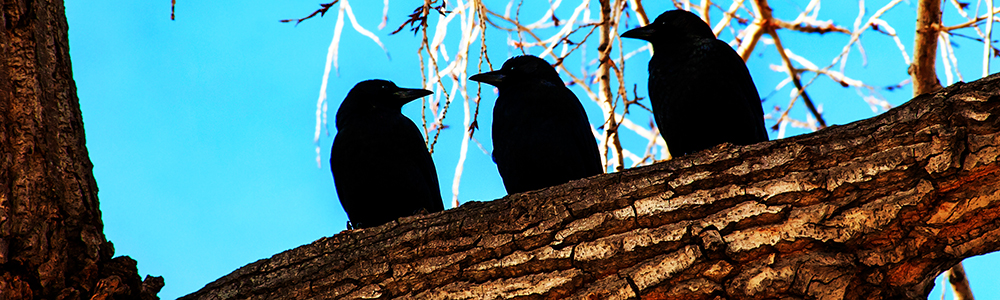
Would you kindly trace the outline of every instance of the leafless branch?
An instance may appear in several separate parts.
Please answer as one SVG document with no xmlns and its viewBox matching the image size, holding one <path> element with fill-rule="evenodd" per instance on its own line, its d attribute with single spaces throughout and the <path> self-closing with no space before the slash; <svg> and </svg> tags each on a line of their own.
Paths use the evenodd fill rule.
<svg viewBox="0 0 1000 300">
<path fill-rule="evenodd" d="M 940 1 L 932 0 L 921 0 L 918 5 L 915 43 L 914 48 L 914 61 L 910 68 L 910 74 L 913 80 L 914 86 L 913 92 L 914 96 L 935 91 L 942 87 L 937 78 L 935 68 L 936 52 L 938 37 L 938 33 L 942 27 L 941 24 L 941 16 Z"/>
<path fill-rule="evenodd" d="M 460 149 L 452 187 L 453 205 L 457 205 L 459 186 L 470 140 L 474 142 L 482 89 L 477 83 L 474 96 L 468 91 L 467 76 L 470 58 L 478 55 L 477 71 L 493 70 L 485 45 L 487 31 L 507 33 L 509 51 L 534 54 L 551 61 L 556 69 L 569 80 L 566 85 L 582 92 L 602 110 L 604 123 L 595 125 L 594 133 L 605 155 L 605 165 L 616 171 L 624 170 L 626 158 L 632 167 L 670 158 L 663 141 L 651 120 L 633 121 L 638 116 L 629 110 L 636 104 L 643 111 L 650 111 L 633 83 L 631 94 L 623 76 L 628 59 L 652 49 L 648 45 L 634 49 L 623 49 L 618 33 L 622 26 L 645 25 L 651 21 L 640 0 L 552 0 L 546 10 L 529 13 L 520 11 L 523 1 L 510 0 L 502 11 L 490 9 L 480 0 L 426 0 L 405 18 L 391 34 L 407 29 L 419 37 L 419 54 L 423 86 L 436 92 L 422 101 L 421 121 L 429 151 L 433 152 L 442 131 L 449 126 L 444 123 L 450 106 L 456 99 L 462 102 L 463 126 Z M 964 80 L 957 66 L 959 59 L 951 45 L 951 36 L 965 37 L 984 44 L 984 70 L 988 70 L 988 56 L 1000 53 L 990 40 L 991 24 L 1000 8 L 991 8 L 984 14 L 965 12 L 972 7 L 956 0 L 949 0 L 965 21 L 952 26 L 944 26 L 938 18 L 920 24 L 912 58 L 897 34 L 896 26 L 880 18 L 904 0 L 891 0 L 872 13 L 866 13 L 864 0 L 857 1 L 859 10 L 851 28 L 841 25 L 849 23 L 820 18 L 820 0 L 812 0 L 792 21 L 774 18 L 766 0 L 703 1 L 674 0 L 674 6 L 694 11 L 710 24 L 716 35 L 732 34 L 729 42 L 746 61 L 754 51 L 776 51 L 780 60 L 771 64 L 773 70 L 785 73 L 786 79 L 777 84 L 771 94 L 792 86 L 788 105 L 771 105 L 776 109 L 767 115 L 781 138 L 788 127 L 817 130 L 827 126 L 820 99 L 813 99 L 808 92 L 817 80 L 829 80 L 846 87 L 854 87 L 858 98 L 868 104 L 874 113 L 891 107 L 879 91 L 895 91 L 914 81 L 914 92 L 926 88 L 926 82 L 917 83 L 918 77 L 900 78 L 900 83 L 885 87 L 873 86 L 844 71 L 849 57 L 856 48 L 864 65 L 868 60 L 860 38 L 869 28 L 891 39 L 900 50 L 901 68 L 911 66 L 915 74 L 934 74 L 934 57 L 940 52 L 948 81 Z M 339 0 L 326 4 L 298 22 L 326 13 L 335 4 L 340 4 L 334 37 L 328 53 L 328 66 L 317 107 L 317 142 L 326 118 L 325 89 L 329 71 L 338 69 L 337 52 L 345 15 L 357 31 L 366 35 L 381 46 L 376 36 L 359 25 L 346 0 Z M 783 30 L 810 33 L 818 38 L 826 33 L 851 35 L 841 52 L 830 58 L 806 57 L 795 54 L 796 45 L 786 45 L 780 37 Z M 646 140 L 644 149 L 631 149 L 620 142 L 622 133 L 634 134 Z M 804 116 L 794 116 L 789 112 L 801 100 L 809 112 Z M 444 35 L 460 30 L 458 44 L 452 38 L 445 42 Z M 955 31 L 971 27 L 977 35 L 967 36 Z M 386 2 L 379 28 L 386 26 Z M 477 40 L 480 51 L 469 51 Z M 830 59 L 828 64 L 818 65 L 812 62 Z M 922 9 L 940 12 L 941 6 Z M 567 61 L 579 56 L 579 63 Z M 761 43 L 775 47 L 756 47 Z"/>
<path fill-rule="evenodd" d="M 323 17 L 328 10 L 340 0 L 335 0 L 332 2 L 324 4 L 320 4 L 321 8 L 315 11 L 309 15 L 305 17 L 297 19 L 287 19 L 279 20 L 279 22 L 287 23 L 292 21 L 296 21 L 296 24 L 300 23 L 305 20 L 312 18 L 318 14 Z M 174 1 L 176 0 L 171 0 Z"/>
</svg>

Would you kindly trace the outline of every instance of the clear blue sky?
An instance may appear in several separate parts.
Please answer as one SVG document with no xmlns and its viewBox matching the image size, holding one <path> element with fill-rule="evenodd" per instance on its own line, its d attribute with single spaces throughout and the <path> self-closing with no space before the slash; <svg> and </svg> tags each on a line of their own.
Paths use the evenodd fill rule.
<svg viewBox="0 0 1000 300">
<path fill-rule="evenodd" d="M 166 300 L 185 295 L 248 263 L 341 232 L 347 219 L 338 202 L 327 162 L 333 132 L 321 140 L 323 166 L 316 166 L 313 139 L 315 110 L 327 49 L 333 34 L 336 10 L 296 26 L 277 20 L 306 16 L 318 7 L 316 0 L 215 2 L 179 0 L 176 21 L 169 20 L 170 1 L 97 1 L 66 1 L 72 62 L 87 134 L 88 147 L 98 185 L 106 236 L 116 245 L 116 255 L 128 255 L 138 260 L 140 273 L 164 276 L 167 284 L 159 295 Z M 391 3 L 387 28 L 375 30 L 381 21 L 382 1 L 353 1 L 357 21 L 380 37 L 391 53 L 390 61 L 373 42 L 352 30 L 349 21 L 344 25 L 339 76 L 332 75 L 328 89 L 331 120 L 342 98 L 357 81 L 374 78 L 390 79 L 403 87 L 419 87 L 420 74 L 416 51 L 420 41 L 408 33 L 389 35 L 417 5 Z M 857 52 L 852 53 L 847 74 L 881 87 L 907 79 L 905 64 L 890 38 L 870 31 L 862 40 L 870 57 L 864 67 Z M 810 93 L 824 107 L 829 124 L 842 124 L 876 115 L 853 91 L 821 78 Z M 491 159 L 471 143 L 459 200 L 492 200 L 506 195 Z M 789 87 L 770 93 L 785 74 L 768 69 L 768 65 L 777 62 L 773 47 L 760 45 L 748 63 L 761 95 L 766 97 L 765 112 L 776 105 L 787 106 Z M 455 103 L 435 156 L 444 198 L 449 198 L 462 127 L 461 104 Z M 782 31 L 786 46 L 824 66 L 848 39 L 842 34 L 808 35 Z M 1000 263 L 996 255 L 974 258 L 966 263 L 975 292 L 983 298 L 1000 295 L 995 272 L 988 267 Z M 908 50 L 912 53 L 914 2 L 895 8 L 883 18 L 895 26 Z M 819 17 L 850 28 L 857 13 L 857 2 L 826 3 Z M 961 68 L 968 81 L 979 78 L 981 44 L 966 43 L 960 50 Z M 486 149 L 492 149 L 489 136 L 494 95 L 485 87 L 477 136 Z M 521 52 L 505 46 L 506 34 L 489 31 L 490 57 L 497 66 L 510 56 Z M 626 66 L 626 82 L 639 84 L 639 95 L 644 95 L 647 54 L 640 54 Z M 777 15 L 790 21 L 809 1 L 772 1 Z M 909 85 L 898 92 L 881 92 L 896 106 L 911 98 Z M 584 100 L 593 124 L 601 122 L 598 106 Z M 404 108 L 404 114 L 419 121 L 420 105 L 415 103 Z M 536 7 L 521 10 L 526 19 L 537 19 L 541 13 Z M 667 9 L 663 4 L 647 3 L 651 17 Z M 558 14 L 568 17 L 575 4 L 565 4 Z M 624 41 L 627 51 L 643 46 L 639 41 Z M 500 12 L 506 3 L 498 2 L 487 5 Z M 868 15 L 878 8 L 876 4 L 868 3 Z M 804 119 L 802 110 L 793 110 L 793 116 Z"/>
</svg>

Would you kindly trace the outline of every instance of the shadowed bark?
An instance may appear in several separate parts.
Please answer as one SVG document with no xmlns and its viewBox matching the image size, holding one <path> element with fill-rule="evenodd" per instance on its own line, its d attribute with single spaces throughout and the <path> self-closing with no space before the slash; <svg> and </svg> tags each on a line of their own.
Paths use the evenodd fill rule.
<svg viewBox="0 0 1000 300">
<path fill-rule="evenodd" d="M 654 165 L 597 176 L 546 189 L 514 195 L 488 202 L 472 202 L 446 212 L 407 218 L 375 228 L 343 232 L 244 266 L 183 299 L 399 298 L 404 299 L 492 299 L 496 298 L 583 299 L 740 299 L 776 297 L 835 299 L 926 299 L 936 275 L 967 257 L 1000 250 L 1000 99 L 1000 75 L 970 83 L 957 84 L 933 94 L 922 95 L 875 118 L 828 128 L 812 134 L 740 147 L 726 145 Z"/>
<path fill-rule="evenodd" d="M 62 0 L 0 0 L 0 123 L 3 127 L 0 131 L 0 299 L 155 299 L 163 278 L 151 278 L 145 287 L 136 271 L 136 262 L 128 257 L 113 258 L 113 245 L 105 240 L 97 196 L 97 189 L 86 147 L 83 124 L 69 57 L 66 19 Z"/>
</svg>

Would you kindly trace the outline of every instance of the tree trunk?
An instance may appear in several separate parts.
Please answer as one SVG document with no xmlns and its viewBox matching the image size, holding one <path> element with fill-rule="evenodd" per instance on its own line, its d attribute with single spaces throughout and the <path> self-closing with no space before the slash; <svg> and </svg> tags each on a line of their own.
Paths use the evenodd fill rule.
<svg viewBox="0 0 1000 300">
<path fill-rule="evenodd" d="M 510 196 L 490 202 L 472 202 L 445 212 L 407 218 L 375 228 L 347 231 L 245 266 L 181 299 L 284 299 L 321 298 L 484 299 L 505 298 L 550 299 L 729 299 L 774 298 L 865 299 L 926 299 L 936 275 L 967 257 L 1000 250 L 1000 121 L 1000 74 L 971 83 L 957 84 L 933 94 L 925 94 L 875 118 L 828 128 L 812 134 L 738 147 L 727 145 L 650 166 L 585 179 L 550 188 Z"/>
<path fill-rule="evenodd" d="M 127 257 L 113 258 L 113 245 L 105 240 L 97 196 L 97 189 L 85 143 L 85 135 L 69 58 L 66 20 L 62 0 L 0 0 L 0 67 L 0 171 L 0 299 L 75 299 L 140 298 L 142 286 L 134 261 Z M 152 278 L 146 298 L 154 297 L 158 288 Z"/>
</svg>

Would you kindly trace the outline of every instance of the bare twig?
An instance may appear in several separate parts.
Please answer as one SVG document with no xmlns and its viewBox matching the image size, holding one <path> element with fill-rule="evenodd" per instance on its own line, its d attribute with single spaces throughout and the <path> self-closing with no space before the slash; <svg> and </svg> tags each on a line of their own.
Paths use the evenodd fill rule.
<svg viewBox="0 0 1000 300">
<path fill-rule="evenodd" d="M 639 26 L 643 26 L 648 25 L 650 21 L 645 11 L 641 0 L 630 0 L 630 6 L 637 15 L 638 18 Z"/>
<path fill-rule="evenodd" d="M 771 20 L 773 25 L 782 28 L 808 33 L 818 33 L 822 34 L 830 32 L 836 32 L 849 34 L 852 32 L 845 28 L 836 25 L 831 22 L 810 23 L 802 22 L 787 22 L 775 18 Z"/>
<path fill-rule="evenodd" d="M 910 57 L 907 52 L 904 45 L 896 33 L 895 29 L 891 26 L 885 21 L 881 19 L 875 19 L 871 21 L 873 27 L 877 31 L 885 34 L 891 36 L 899 49 L 906 65 L 910 65 L 911 63 Z"/>
<path fill-rule="evenodd" d="M 335 0 L 332 2 L 324 4 L 320 4 L 321 8 L 315 11 L 309 15 L 305 17 L 297 19 L 287 19 L 279 20 L 279 22 L 287 23 L 292 21 L 296 21 L 296 24 L 300 23 L 303 21 L 311 18 L 318 14 L 322 17 L 333 5 L 337 4 L 341 0 Z"/>
<path fill-rule="evenodd" d="M 822 116 L 805 90 L 797 73 L 793 69 L 791 62 L 773 26 L 766 26 L 763 28 L 773 39 L 777 50 L 788 72 L 788 74 L 796 88 L 796 93 L 801 96 L 808 109 L 819 123 L 821 129 L 827 126 Z M 771 10 L 766 0 L 755 0 L 755 8 L 758 12 L 760 18 L 764 20 L 764 24 L 769 24 L 773 18 L 771 14 Z"/>
<path fill-rule="evenodd" d="M 763 6 L 763 7 L 756 1 L 750 1 L 756 15 L 753 22 L 748 26 L 744 32 L 744 37 L 737 50 L 737 52 L 745 62 L 749 59 L 749 56 L 753 51 L 760 38 L 766 31 L 765 27 L 770 26 L 768 23 L 768 19 L 762 18 L 762 11 L 766 9 L 769 11 L 771 7 Z"/>
<path fill-rule="evenodd" d="M 996 7 L 990 12 L 972 19 L 966 22 L 951 26 L 946 26 L 941 28 L 942 31 L 950 31 L 963 28 L 968 28 L 970 27 L 975 28 L 981 22 L 988 19 L 995 19 L 995 15 L 1000 13 L 1000 7 Z M 961 9 L 960 12 L 965 13 Z"/>
<path fill-rule="evenodd" d="M 730 26 L 730 22 L 735 15 L 737 11 L 740 7 L 743 4 L 744 0 L 735 0 L 731 5 L 729 9 L 725 11 L 723 15 L 723 19 L 716 24 L 713 28 L 713 32 L 717 37 L 721 33 L 724 28 Z"/>
<path fill-rule="evenodd" d="M 470 140 L 475 142 L 481 87 L 477 85 L 475 96 L 469 91 L 466 81 L 469 57 L 479 54 L 478 71 L 484 72 L 483 61 L 493 70 L 485 47 L 487 30 L 497 30 L 508 35 L 509 52 L 531 53 L 550 60 L 561 74 L 570 80 L 566 85 L 579 90 L 602 109 L 604 124 L 595 124 L 594 135 L 600 140 L 605 166 L 615 171 L 625 169 L 625 157 L 633 167 L 670 157 L 652 119 L 633 122 L 637 115 L 629 110 L 634 104 L 648 112 L 637 91 L 628 92 L 623 73 L 626 61 L 640 53 L 653 50 L 648 45 L 624 51 L 617 33 L 621 27 L 643 26 L 650 22 L 641 0 L 600 0 L 600 18 L 590 17 L 596 6 L 591 0 L 549 0 L 549 8 L 535 12 L 521 11 L 523 0 L 510 0 L 503 12 L 490 10 L 479 0 L 426 0 L 403 20 L 392 34 L 408 29 L 421 38 L 418 50 L 423 86 L 436 92 L 422 101 L 421 120 L 428 148 L 432 153 L 442 131 L 450 104 L 455 100 L 462 99 L 464 116 L 461 147 L 452 188 L 452 205 L 458 205 L 458 190 Z M 733 34 L 730 42 L 746 61 L 759 43 L 774 44 L 781 61 L 772 65 L 772 69 L 784 73 L 787 78 L 776 85 L 773 93 L 794 84 L 787 107 L 776 106 L 767 116 L 782 138 L 787 127 L 815 130 L 826 126 L 820 103 L 810 97 L 812 82 L 828 78 L 845 87 L 854 87 L 859 98 L 867 103 L 874 112 L 891 107 L 879 90 L 898 90 L 912 79 L 887 87 L 873 86 L 844 71 L 849 56 L 856 47 L 864 64 L 868 61 L 860 37 L 869 28 L 893 39 L 906 66 L 933 66 L 933 59 L 939 43 L 948 81 L 963 80 L 950 36 L 968 37 L 984 44 L 984 71 L 990 68 L 986 65 L 990 51 L 997 52 L 988 36 L 991 31 L 989 22 L 998 11 L 995 7 L 985 14 L 964 12 L 969 6 L 956 0 L 949 0 L 967 21 L 946 28 L 939 20 L 921 28 L 934 31 L 932 48 L 914 49 L 913 60 L 893 27 L 880 17 L 903 0 L 892 0 L 873 13 L 866 16 L 863 0 L 858 1 L 859 11 L 852 28 L 839 25 L 845 23 L 819 19 L 820 0 L 811 0 L 793 21 L 774 18 L 766 0 L 701 1 L 673 0 L 674 7 L 692 9 L 708 22 L 714 21 L 712 29 L 716 35 L 726 32 Z M 850 38 L 841 51 L 826 66 L 818 66 L 805 57 L 797 55 L 778 36 L 782 29 L 819 35 L 826 33 L 849 34 Z M 318 140 L 326 121 L 326 83 L 330 71 L 339 70 L 338 54 L 340 37 L 346 16 L 356 30 L 382 46 L 376 35 L 360 26 L 346 0 L 337 0 L 322 6 L 307 17 L 281 21 L 297 23 L 318 15 L 322 16 L 335 4 L 340 4 L 334 37 L 328 56 L 328 66 L 317 107 L 317 162 L 319 153 Z M 620 132 L 633 133 L 646 140 L 645 149 L 629 149 L 621 144 Z M 809 112 L 804 116 L 791 116 L 790 111 L 801 96 Z M 380 29 L 386 26 L 388 2 L 384 0 Z M 452 35 L 445 41 L 445 35 L 457 28 L 461 30 L 457 45 Z M 951 31 L 971 27 L 978 36 L 960 34 Z M 468 47 L 478 39 L 480 45 L 479 53 L 471 52 Z M 915 55 L 929 50 L 931 61 Z M 579 65 L 566 61 L 571 57 L 580 59 Z M 976 27 L 986 23 L 986 30 Z M 839 71 L 831 69 L 839 64 Z"/>
</svg>

